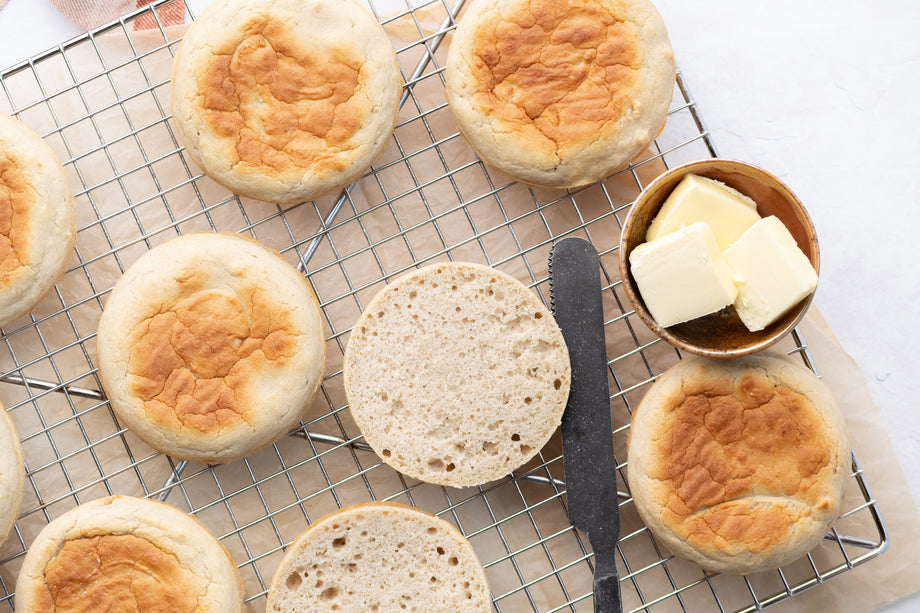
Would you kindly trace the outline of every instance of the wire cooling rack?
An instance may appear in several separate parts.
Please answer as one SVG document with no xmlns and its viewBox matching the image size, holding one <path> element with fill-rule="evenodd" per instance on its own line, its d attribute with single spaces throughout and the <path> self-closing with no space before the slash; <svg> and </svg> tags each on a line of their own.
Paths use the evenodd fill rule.
<svg viewBox="0 0 920 613">
<path fill-rule="evenodd" d="M 0 109 L 14 115 L 41 134 L 61 158 L 73 184 L 79 209 L 79 236 L 70 268 L 51 294 L 26 317 L 3 330 L 0 339 L 0 398 L 17 425 L 28 469 L 24 499 L 15 529 L 0 550 L 0 613 L 13 610 L 15 580 L 30 542 L 48 522 L 78 504 L 116 493 L 161 499 L 195 515 L 219 537 L 240 567 L 248 611 L 263 611 L 267 587 L 286 546 L 314 519 L 341 506 L 377 498 L 413 504 L 452 522 L 469 538 L 486 568 L 496 612 L 591 611 L 593 559 L 588 542 L 568 523 L 560 443 L 555 437 L 535 459 L 511 476 L 477 488 L 451 489 L 411 481 L 379 462 L 352 424 L 343 392 L 341 362 L 350 328 L 373 294 L 392 278 L 420 264 L 450 259 L 482 262 L 517 276 L 548 302 L 547 255 L 554 241 L 570 234 L 589 238 L 601 252 L 614 435 L 620 489 L 626 490 L 624 459 L 630 412 L 657 375 L 680 358 L 678 352 L 652 335 L 629 308 L 616 270 L 617 246 L 622 218 L 643 186 L 669 166 L 717 154 L 680 73 L 665 130 L 629 169 L 581 191 L 539 190 L 512 183 L 482 165 L 457 133 L 443 95 L 446 41 L 464 1 L 433 0 L 392 9 L 369 5 L 393 40 L 406 84 L 400 117 L 386 153 L 365 176 L 340 194 L 287 208 L 241 199 L 217 186 L 189 162 L 174 134 L 169 115 L 169 67 L 183 30 L 164 26 L 161 11 L 182 5 L 170 0 L 159 2 L 9 69 L 0 75 Z M 178 463 L 146 446 L 118 423 L 101 392 L 95 365 L 95 329 L 109 290 L 124 270 L 149 248 L 179 234 L 197 230 L 237 231 L 275 248 L 310 278 L 325 314 L 328 362 L 321 393 L 298 429 L 271 446 L 227 466 Z M 887 532 L 855 456 L 844 513 L 819 548 L 789 567 L 744 578 L 708 574 L 661 549 L 639 519 L 627 491 L 620 492 L 622 535 L 618 559 L 625 611 L 753 611 L 791 597 L 874 558 L 887 548 Z M 787 349 L 815 368 L 803 339 L 795 332 Z"/>
</svg>

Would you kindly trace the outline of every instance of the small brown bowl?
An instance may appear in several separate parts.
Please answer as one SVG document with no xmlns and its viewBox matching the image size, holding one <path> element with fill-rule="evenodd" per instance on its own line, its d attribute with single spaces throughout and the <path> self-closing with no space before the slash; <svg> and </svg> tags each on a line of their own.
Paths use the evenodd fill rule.
<svg viewBox="0 0 920 613">
<path fill-rule="evenodd" d="M 820 270 L 819 248 L 813 223 L 802 204 L 790 189 L 776 177 L 763 169 L 744 162 L 725 159 L 706 159 L 685 164 L 665 172 L 646 187 L 635 201 L 624 222 L 619 245 L 619 270 L 628 297 L 638 315 L 651 330 L 674 346 L 698 355 L 725 358 L 746 355 L 762 350 L 773 344 L 794 328 L 812 302 L 813 292 L 763 331 L 751 332 L 745 327 L 732 306 L 706 316 L 665 328 L 658 325 L 647 310 L 629 269 L 628 256 L 635 247 L 644 242 L 647 229 L 668 196 L 686 174 L 695 174 L 720 181 L 753 199 L 757 203 L 759 214 L 763 217 L 774 215 L 783 222 L 819 274 Z"/>
</svg>

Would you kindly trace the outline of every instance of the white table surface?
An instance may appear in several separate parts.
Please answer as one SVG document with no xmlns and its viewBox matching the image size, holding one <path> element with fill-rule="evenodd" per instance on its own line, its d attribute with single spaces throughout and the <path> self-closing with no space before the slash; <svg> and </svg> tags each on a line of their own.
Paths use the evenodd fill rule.
<svg viewBox="0 0 920 613">
<path fill-rule="evenodd" d="M 914 501 L 920 500 L 920 336 L 920 268 L 917 254 L 920 249 L 920 17 L 920 5 L 913 0 L 887 0 L 883 3 L 832 0 L 753 2 L 725 0 L 655 0 L 668 27 L 678 63 L 721 156 L 742 159 L 770 169 L 789 185 L 809 208 L 821 242 L 822 272 L 815 303 L 842 345 L 860 367 L 907 476 Z M 81 29 L 58 14 L 47 0 L 12 0 L 0 12 L 0 70 L 82 33 Z M 881 608 L 884 613 L 906 613 L 920 610 L 920 595 Z M 207 0 L 188 0 L 196 14 Z"/>
</svg>

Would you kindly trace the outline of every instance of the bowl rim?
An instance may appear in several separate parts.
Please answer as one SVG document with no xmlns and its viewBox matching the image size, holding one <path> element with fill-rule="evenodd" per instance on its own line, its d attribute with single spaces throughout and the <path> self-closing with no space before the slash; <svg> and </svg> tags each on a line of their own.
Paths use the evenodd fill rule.
<svg viewBox="0 0 920 613">
<path fill-rule="evenodd" d="M 618 266 L 621 280 L 628 299 L 637 315 L 652 332 L 673 346 L 704 357 L 723 358 L 741 357 L 759 352 L 777 343 L 796 327 L 812 304 L 817 287 L 795 307 L 797 314 L 785 324 L 772 331 L 770 335 L 739 347 L 731 348 L 712 348 L 691 343 L 656 323 L 648 312 L 629 269 L 626 239 L 636 218 L 634 214 L 648 198 L 661 184 L 673 179 L 675 175 L 684 176 L 693 172 L 729 164 L 744 167 L 755 175 L 762 175 L 777 185 L 798 211 L 813 247 L 813 258 L 809 258 L 820 281 L 820 247 L 813 221 L 806 208 L 796 194 L 777 176 L 763 168 L 745 161 L 730 158 L 714 157 L 684 163 L 664 171 L 643 188 L 630 207 L 622 225 L 618 245 Z"/>
</svg>

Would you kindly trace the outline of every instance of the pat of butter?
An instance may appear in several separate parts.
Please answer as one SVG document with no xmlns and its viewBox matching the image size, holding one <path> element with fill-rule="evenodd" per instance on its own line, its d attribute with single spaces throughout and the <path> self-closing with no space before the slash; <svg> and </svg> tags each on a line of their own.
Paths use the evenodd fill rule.
<svg viewBox="0 0 920 613">
<path fill-rule="evenodd" d="M 640 244 L 629 255 L 630 269 L 645 304 L 654 320 L 662 327 L 667 327 L 715 312 L 733 303 L 737 294 L 730 272 L 722 257 L 711 228 L 706 223 L 698 222 L 679 229 L 656 240 Z"/>
<path fill-rule="evenodd" d="M 750 227 L 723 255 L 738 289 L 738 295 L 734 304 L 739 317 L 749 330 L 757 331 L 765 328 L 810 294 L 817 286 L 817 275 L 810 261 L 798 246 L 791 234 L 782 222 L 773 215 L 762 219 Z"/>
<path fill-rule="evenodd" d="M 646 237 L 646 241 L 652 241 L 680 228 L 700 221 L 707 222 L 710 226 L 720 250 L 724 250 L 734 242 L 753 224 L 760 218 L 753 200 L 721 182 L 696 175 L 691 174 L 684 177 L 668 197 L 649 227 Z"/>
</svg>

